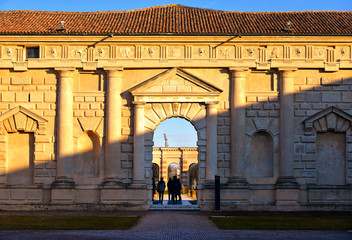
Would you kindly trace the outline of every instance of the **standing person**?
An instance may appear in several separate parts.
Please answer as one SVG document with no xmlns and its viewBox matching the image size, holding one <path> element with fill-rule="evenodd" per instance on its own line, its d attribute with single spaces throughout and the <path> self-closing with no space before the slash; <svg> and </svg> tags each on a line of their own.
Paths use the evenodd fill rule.
<svg viewBox="0 0 352 240">
<path fill-rule="evenodd" d="M 180 178 L 176 179 L 175 184 L 176 188 L 175 186 L 176 190 L 176 197 L 175 195 L 176 199 L 176 203 L 177 202 L 177 198 L 178 196 L 179 203 L 182 204 L 181 194 L 182 186 L 180 179 L 178 179 Z"/>
<path fill-rule="evenodd" d="M 162 204 L 163 204 L 163 197 L 165 189 L 166 186 L 164 181 L 162 177 L 161 176 L 160 180 L 157 185 L 157 190 L 159 194 L 159 203 Z"/>
<path fill-rule="evenodd" d="M 152 182 L 152 192 L 153 190 L 152 196 L 152 200 L 154 200 L 154 194 L 156 193 L 156 189 L 155 180 L 153 177 Z"/>
<path fill-rule="evenodd" d="M 170 178 L 169 177 L 167 185 L 168 191 L 168 203 L 170 203 L 171 199 L 172 189 L 172 185 L 171 187 L 172 183 L 172 179 Z"/>
</svg>

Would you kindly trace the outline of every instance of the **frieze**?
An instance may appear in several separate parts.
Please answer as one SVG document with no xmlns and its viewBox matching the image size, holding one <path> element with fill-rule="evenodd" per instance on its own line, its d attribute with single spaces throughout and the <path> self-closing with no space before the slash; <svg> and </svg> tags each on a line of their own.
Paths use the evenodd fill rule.
<svg viewBox="0 0 352 240">
<path fill-rule="evenodd" d="M 120 52 L 119 56 L 122 58 L 133 58 L 134 56 L 134 47 L 124 46 L 125 47 L 120 47 L 119 50 L 119 54 Z"/>
<path fill-rule="evenodd" d="M 183 54 L 182 53 L 184 48 L 182 47 L 169 47 L 168 50 L 168 57 L 171 58 L 182 58 L 183 56 Z"/>
</svg>

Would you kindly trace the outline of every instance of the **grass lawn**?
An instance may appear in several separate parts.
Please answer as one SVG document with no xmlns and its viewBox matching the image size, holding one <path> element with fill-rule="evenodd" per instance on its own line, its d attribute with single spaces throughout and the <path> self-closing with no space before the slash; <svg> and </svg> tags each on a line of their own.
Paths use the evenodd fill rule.
<svg viewBox="0 0 352 240">
<path fill-rule="evenodd" d="M 131 228 L 136 225 L 140 217 L 99 216 L 0 216 L 0 230 L 126 230 Z"/>
<path fill-rule="evenodd" d="M 234 216 L 228 217 L 210 217 L 210 220 L 214 222 L 219 229 L 230 229 L 243 230 L 247 229 L 254 230 L 352 230 L 352 216 Z"/>
</svg>

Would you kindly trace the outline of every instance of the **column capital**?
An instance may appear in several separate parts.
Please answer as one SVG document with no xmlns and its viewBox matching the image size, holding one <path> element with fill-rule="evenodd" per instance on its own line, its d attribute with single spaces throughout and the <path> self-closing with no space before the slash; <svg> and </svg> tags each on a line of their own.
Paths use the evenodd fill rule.
<svg viewBox="0 0 352 240">
<path fill-rule="evenodd" d="M 205 103 L 207 107 L 216 107 L 218 103 L 218 101 L 206 101 Z"/>
<path fill-rule="evenodd" d="M 238 67 L 229 67 L 229 70 L 232 72 L 242 72 L 250 70 L 249 69 L 249 67 L 244 66 L 240 66 Z"/>
<path fill-rule="evenodd" d="M 298 70 L 298 68 L 296 67 L 278 67 L 278 70 L 281 72 L 293 72 Z"/>
<path fill-rule="evenodd" d="M 121 66 L 111 66 L 107 67 L 103 67 L 104 71 L 122 71 L 125 69 Z"/>
</svg>

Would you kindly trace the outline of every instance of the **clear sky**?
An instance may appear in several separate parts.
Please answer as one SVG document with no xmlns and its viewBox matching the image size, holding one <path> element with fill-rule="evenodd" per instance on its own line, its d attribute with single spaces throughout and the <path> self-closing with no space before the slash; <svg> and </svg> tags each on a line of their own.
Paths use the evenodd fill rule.
<svg viewBox="0 0 352 240">
<path fill-rule="evenodd" d="M 34 10 L 57 11 L 101 11 L 128 10 L 162 5 L 175 4 L 179 4 L 187 6 L 232 11 L 301 11 L 311 10 L 327 10 L 352 11 L 352 0 L 274 0 L 270 1 L 266 0 L 172 0 L 86 0 L 82 1 L 70 0 L 0 0 L 0 10 Z M 196 146 L 197 136 L 195 130 L 191 124 L 184 119 L 174 118 L 162 122 L 155 131 L 154 138 L 155 146 L 164 146 L 164 140 L 163 133 L 167 134 L 169 145 L 171 147 L 177 147 L 181 146 L 188 147 Z"/>
<path fill-rule="evenodd" d="M 273 1 L 265 0 L 87 0 L 83 1 L 71 0 L 0 0 L 0 10 L 37 10 L 60 11 L 100 11 L 123 10 L 128 10 L 140 8 L 144 8 L 154 6 L 172 4 L 179 4 L 188 6 L 233 11 L 291 11 L 314 10 L 352 10 L 352 0 L 271 0 Z"/>
</svg>

